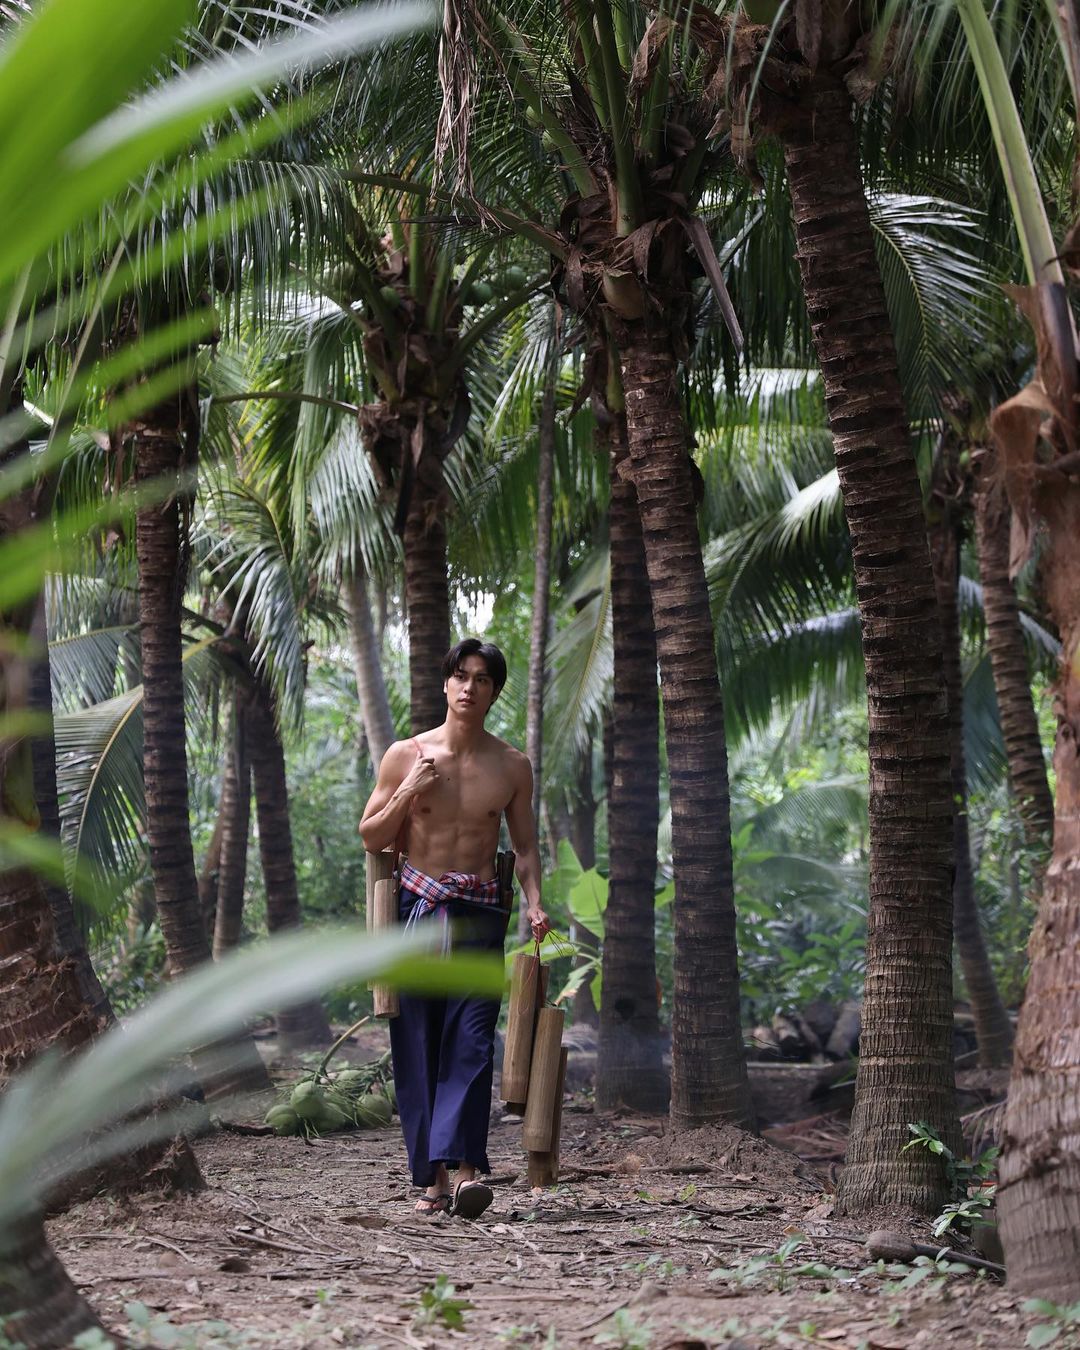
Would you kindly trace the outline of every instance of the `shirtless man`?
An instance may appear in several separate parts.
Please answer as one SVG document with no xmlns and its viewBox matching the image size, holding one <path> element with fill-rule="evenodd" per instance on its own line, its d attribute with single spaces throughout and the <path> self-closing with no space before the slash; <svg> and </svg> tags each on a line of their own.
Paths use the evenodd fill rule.
<svg viewBox="0 0 1080 1350">
<path fill-rule="evenodd" d="M 442 666 L 448 713 L 443 725 L 389 747 L 381 763 L 377 783 L 359 827 L 368 852 L 388 849 L 404 834 L 399 914 L 406 923 L 440 921 L 462 920 L 467 933 L 457 946 L 502 952 L 508 916 L 500 905 L 494 867 L 501 819 L 505 814 L 532 933 L 539 941 L 550 927 L 540 901 L 540 865 L 532 806 L 533 775 L 528 758 L 485 730 L 483 720 L 506 680 L 506 662 L 496 646 L 469 637 L 452 647 Z M 431 1215 L 446 1211 L 474 1219 L 491 1203 L 492 1191 L 475 1174 L 490 1171 L 486 1154 L 498 1001 L 475 998 L 425 998 L 401 995 L 399 1016 L 389 1022 L 398 1105 L 414 1183 L 425 1189 L 416 1210 Z M 448 1166 L 457 1166 L 456 1184 L 450 1192 Z"/>
</svg>

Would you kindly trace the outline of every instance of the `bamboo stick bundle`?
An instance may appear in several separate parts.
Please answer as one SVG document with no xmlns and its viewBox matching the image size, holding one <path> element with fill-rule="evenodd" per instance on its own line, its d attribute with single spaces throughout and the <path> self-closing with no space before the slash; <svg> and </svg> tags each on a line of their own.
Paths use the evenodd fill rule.
<svg viewBox="0 0 1080 1350">
<path fill-rule="evenodd" d="M 543 1153 L 532 1151 L 528 1152 L 528 1179 L 531 1187 L 541 1187 L 556 1184 L 559 1178 L 559 1170 L 562 1112 L 562 1108 L 568 1052 L 566 1047 L 561 1047 L 559 1069 L 552 1117 L 551 1146 L 549 1151 Z"/>
<path fill-rule="evenodd" d="M 562 1055 L 562 1036 L 565 1014 L 561 1008 L 543 1007 L 538 1014 L 528 1083 L 522 1139 L 526 1152 L 551 1153 L 556 1100 Z"/>
<path fill-rule="evenodd" d="M 388 851 L 366 854 L 366 923 L 369 932 L 382 931 L 398 924 L 398 900 L 394 877 L 394 852 Z M 394 1018 L 400 1013 L 397 990 L 372 982 L 373 1010 L 376 1017 Z"/>
<path fill-rule="evenodd" d="M 511 988 L 501 1078 L 500 1093 L 509 1114 L 521 1115 L 525 1113 L 537 1012 L 545 997 L 548 972 L 536 955 L 520 953 L 514 957 L 511 979 Z"/>
</svg>

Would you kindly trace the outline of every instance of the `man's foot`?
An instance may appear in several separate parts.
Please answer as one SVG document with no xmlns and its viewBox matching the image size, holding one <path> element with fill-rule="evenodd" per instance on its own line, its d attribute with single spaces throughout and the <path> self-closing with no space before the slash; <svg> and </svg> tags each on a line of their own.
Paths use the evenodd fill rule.
<svg viewBox="0 0 1080 1350">
<path fill-rule="evenodd" d="M 463 1178 L 457 1182 L 454 1188 L 452 1203 L 449 1210 L 450 1214 L 473 1220 L 477 1218 L 489 1207 L 493 1200 L 492 1188 L 479 1180 Z"/>
<path fill-rule="evenodd" d="M 442 1192 L 434 1194 L 426 1194 L 419 1199 L 414 1207 L 417 1213 L 427 1216 L 434 1216 L 441 1213 L 450 1212 L 451 1206 L 451 1196 L 447 1193 Z"/>
</svg>

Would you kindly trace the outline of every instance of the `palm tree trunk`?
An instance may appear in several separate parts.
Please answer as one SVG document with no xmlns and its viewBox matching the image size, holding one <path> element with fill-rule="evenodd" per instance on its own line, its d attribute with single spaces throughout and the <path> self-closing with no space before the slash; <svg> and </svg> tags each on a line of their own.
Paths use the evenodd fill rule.
<svg viewBox="0 0 1080 1350">
<path fill-rule="evenodd" d="M 82 1297 L 47 1239 L 41 1214 L 37 1213 L 0 1228 L 0 1330 L 7 1344 L 24 1346 L 28 1350 L 54 1350 L 71 1345 L 79 1334 L 102 1325 L 87 1302 Z"/>
<path fill-rule="evenodd" d="M 638 502 L 655 629 L 669 767 L 675 895 L 675 936 L 671 1122 L 679 1130 L 724 1120 L 748 1124 L 754 1120 L 741 1033 L 730 827 L 730 802 L 723 708 L 697 519 L 694 484 L 678 388 L 674 335 L 656 322 L 618 320 L 615 337 L 620 355 L 631 471 Z"/>
<path fill-rule="evenodd" d="M 232 735 L 226 758 L 223 780 L 221 808 L 222 836 L 213 947 L 214 960 L 218 959 L 238 944 L 242 925 L 250 826 L 251 772 L 247 746 L 245 710 L 242 696 L 237 692 L 234 696 Z"/>
<path fill-rule="evenodd" d="M 217 906 L 223 829 L 222 794 L 212 833 L 198 878 L 199 906 L 208 934 L 212 935 L 214 929 Z"/>
<path fill-rule="evenodd" d="M 133 426 L 138 483 L 168 485 L 170 494 L 163 502 L 143 507 L 136 515 L 136 548 L 139 576 L 139 612 L 143 678 L 144 774 L 148 837 L 155 898 L 172 976 L 179 976 L 210 957 L 209 939 L 200 909 L 190 830 L 180 615 L 184 578 L 180 508 L 183 435 L 180 399 L 159 406 Z M 202 1083 L 209 1095 L 269 1087 L 267 1072 L 251 1038 L 242 1034 L 228 1045 L 228 1068 L 223 1068 L 220 1048 L 196 1056 L 196 1065 L 211 1066 L 212 1081 Z"/>
<path fill-rule="evenodd" d="M 1015 464 L 1024 464 L 1021 496 L 1043 523 L 1047 542 L 1041 553 L 1040 570 L 1046 601 L 1061 637 L 1061 660 L 1053 697 L 1057 723 L 1053 764 L 1056 784 L 1053 844 L 1036 921 L 1028 946 L 1030 972 L 1018 1023 L 1006 1110 L 997 1202 L 1011 1289 L 1065 1305 L 1080 1299 L 1080 1039 L 1080 484 L 1064 470 L 1080 428 L 1077 409 L 1060 398 L 1058 415 L 1040 447 L 1050 453 L 1049 463 L 1038 463 L 1034 427 L 1029 430 L 1031 445 L 1009 446 Z M 1050 389 L 1055 358 L 1063 364 L 1080 352 L 1045 354 L 1040 333 L 1039 368 Z M 998 414 L 997 431 L 1002 436 L 1020 435 Z"/>
<path fill-rule="evenodd" d="M 443 723 L 447 712 L 441 673 L 442 662 L 451 644 L 444 495 L 441 466 L 431 456 L 421 466 L 423 473 L 418 472 L 411 492 L 404 535 L 406 609 L 408 613 L 411 729 L 415 735 Z"/>
<path fill-rule="evenodd" d="M 940 1160 L 920 1148 L 903 1151 L 910 1121 L 928 1121 L 954 1151 L 962 1148 L 952 1072 L 952 813 L 948 713 L 942 671 L 942 645 L 921 495 L 901 393 L 895 348 L 875 253 L 849 94 L 833 75 L 819 72 L 803 94 L 800 118 L 790 118 L 783 132 L 803 287 L 822 373 L 852 549 L 863 636 L 869 719 L 870 898 L 860 1061 L 847 1162 L 838 1190 L 838 1206 L 848 1213 L 891 1204 L 936 1212 L 948 1193 Z"/>
<path fill-rule="evenodd" d="M 995 451 L 989 446 L 976 459 L 975 515 L 977 551 L 989 650 L 1010 781 L 1028 845 L 1044 854 L 1053 831 L 1054 805 L 1049 786 L 1038 723 L 1032 699 L 1030 675 L 1016 594 L 1009 573 L 1010 508 L 1002 485 L 997 479 Z"/>
<path fill-rule="evenodd" d="M 361 716 L 373 771 L 377 775 L 380 762 L 386 750 L 395 739 L 393 721 L 369 599 L 366 580 L 361 563 L 357 561 L 355 568 L 343 581 L 344 599 Z"/>
<path fill-rule="evenodd" d="M 183 456 L 183 435 L 178 402 L 161 405 L 134 427 L 137 482 L 169 484 L 169 497 L 137 512 L 136 542 L 139 577 L 140 629 L 143 672 L 144 772 L 148 837 L 156 903 L 171 970 L 177 976 L 210 958 L 209 942 L 200 911 L 190 830 L 180 612 L 184 585 L 180 507 L 182 490 L 179 479 Z"/>
<path fill-rule="evenodd" d="M 260 851 L 265 885 L 268 928 L 271 934 L 299 927 L 302 922 L 289 813 L 284 752 L 269 691 L 260 686 L 249 708 L 249 749 L 253 773 Z M 277 1019 L 278 1036 L 285 1048 L 329 1043 L 332 1036 L 321 1002 L 310 1002 L 282 1012 Z"/>
<path fill-rule="evenodd" d="M 526 713 L 526 753 L 533 770 L 532 815 L 539 829 L 543 782 L 543 729 L 545 670 L 550 608 L 550 593 L 557 364 L 557 355 L 553 352 L 545 380 L 538 432 L 537 516 Z M 522 943 L 530 937 L 526 906 L 521 902 L 518 914 L 518 938 Z"/>
<path fill-rule="evenodd" d="M 955 938 L 975 1024 L 980 1065 L 992 1066 L 1008 1063 L 1013 1032 L 987 953 L 975 892 L 969 825 L 963 717 L 963 685 L 958 600 L 960 538 L 950 501 L 942 501 L 940 493 L 935 505 L 938 518 L 930 529 L 930 544 L 942 630 L 945 681 L 948 698 L 955 872 L 953 899 Z"/>
<path fill-rule="evenodd" d="M 659 818 L 659 710 L 656 641 L 649 607 L 641 603 L 649 582 L 636 493 L 631 479 L 621 471 L 629 468 L 624 418 L 616 413 L 608 426 L 599 425 L 600 438 L 609 440 L 610 488 L 609 524 L 614 682 L 608 761 L 609 898 L 605 915 L 599 1048 L 595 1089 L 597 1109 L 610 1110 L 623 1106 L 642 1113 L 666 1111 L 670 1089 L 663 1063 L 656 990 L 655 911 L 656 842 Z"/>
<path fill-rule="evenodd" d="M 581 865 L 586 871 L 596 866 L 595 834 L 597 809 L 592 787 L 593 754 L 591 742 L 578 752 L 576 781 L 569 804 L 569 840 Z M 591 977 L 575 991 L 572 1002 L 572 1018 L 575 1025 L 598 1026 L 599 1016 L 592 990 Z M 600 942 L 587 928 L 575 926 L 575 939 L 586 955 L 576 960 L 575 964 L 600 954 Z"/>
<path fill-rule="evenodd" d="M 1063 644 L 1062 672 L 1057 686 L 1058 730 L 1055 750 L 1056 810 L 1053 846 L 1036 923 L 1028 946 L 1030 972 L 1018 1024 L 1006 1110 L 997 1202 L 1011 1289 L 1066 1305 L 1080 1298 L 1080 1153 L 1075 1144 L 1080 1135 L 1080 981 L 1077 974 L 1080 945 L 1080 616 L 1076 542 L 1080 537 L 1080 492 L 1073 489 L 1071 536 L 1062 531 L 1046 568 L 1060 567 L 1060 600 L 1055 609 Z"/>
</svg>

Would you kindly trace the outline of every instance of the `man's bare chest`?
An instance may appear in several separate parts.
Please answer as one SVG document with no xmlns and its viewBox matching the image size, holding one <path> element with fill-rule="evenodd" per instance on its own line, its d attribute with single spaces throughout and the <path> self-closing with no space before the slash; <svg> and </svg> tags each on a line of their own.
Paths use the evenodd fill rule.
<svg viewBox="0 0 1080 1350">
<path fill-rule="evenodd" d="M 496 828 L 512 796 L 512 786 L 508 774 L 481 762 L 464 762 L 454 756 L 436 752 L 434 756 L 437 781 L 417 802 L 417 812 L 432 824 L 453 823 L 458 827 L 482 827 L 486 825 Z"/>
</svg>

